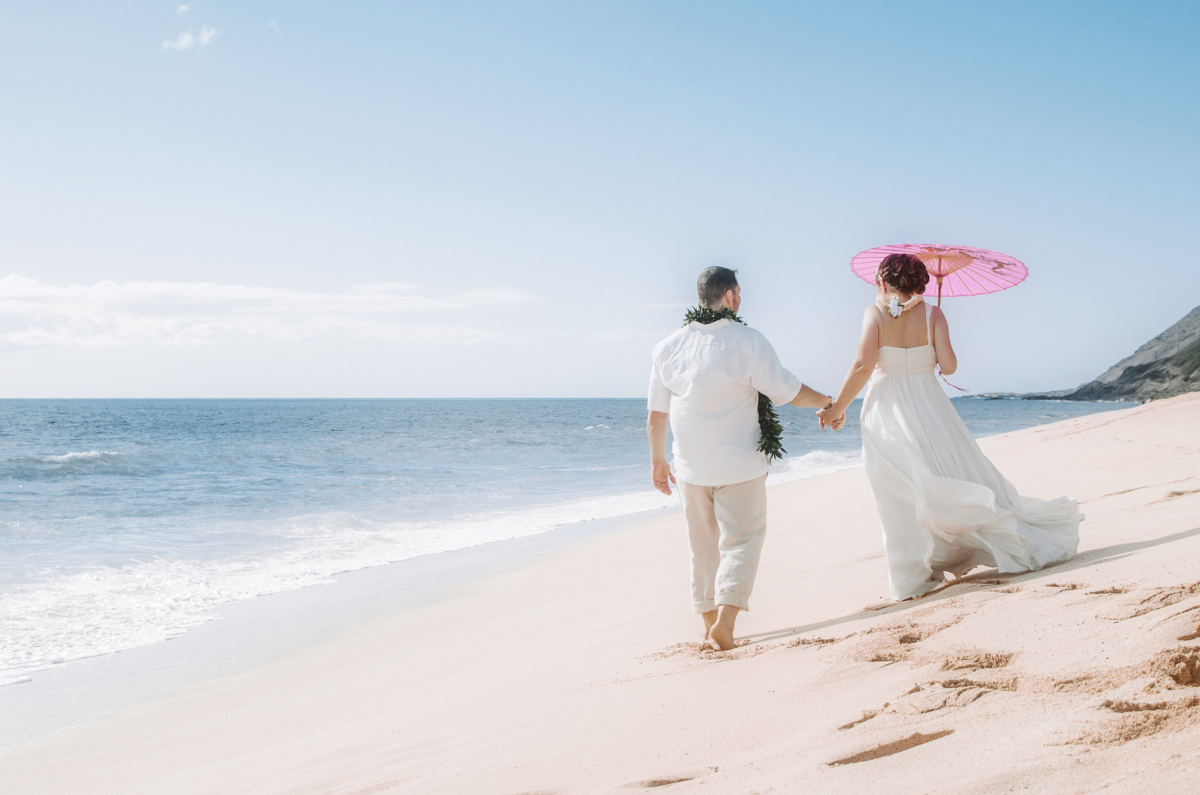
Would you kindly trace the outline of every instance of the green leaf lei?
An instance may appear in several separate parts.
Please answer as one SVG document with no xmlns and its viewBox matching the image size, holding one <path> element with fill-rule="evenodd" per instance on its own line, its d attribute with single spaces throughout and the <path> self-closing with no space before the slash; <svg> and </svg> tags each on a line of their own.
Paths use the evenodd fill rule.
<svg viewBox="0 0 1200 795">
<path fill-rule="evenodd" d="M 760 438 L 757 450 L 771 459 L 781 459 L 786 452 L 782 445 L 782 427 L 771 400 L 765 395 L 759 392 L 758 409 L 758 417 L 760 429 Z M 725 308 L 714 310 L 707 307 L 700 306 L 691 308 L 686 312 L 684 325 L 695 322 L 707 325 L 723 318 L 745 325 L 745 321 L 732 310 Z"/>
</svg>

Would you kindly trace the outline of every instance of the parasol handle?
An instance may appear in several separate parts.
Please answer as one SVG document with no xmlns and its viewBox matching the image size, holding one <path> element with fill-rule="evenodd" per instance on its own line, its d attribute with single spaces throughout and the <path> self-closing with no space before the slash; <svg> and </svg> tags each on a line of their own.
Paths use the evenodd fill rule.
<svg viewBox="0 0 1200 795">
<path fill-rule="evenodd" d="M 936 368 L 937 374 L 943 382 L 957 390 L 964 392 L 968 391 L 967 389 L 960 387 L 949 382 L 941 371 L 939 364 Z"/>
<path fill-rule="evenodd" d="M 937 277 L 937 306 L 940 307 L 940 305 L 942 294 L 942 286 L 943 278 L 940 274 Z"/>
</svg>

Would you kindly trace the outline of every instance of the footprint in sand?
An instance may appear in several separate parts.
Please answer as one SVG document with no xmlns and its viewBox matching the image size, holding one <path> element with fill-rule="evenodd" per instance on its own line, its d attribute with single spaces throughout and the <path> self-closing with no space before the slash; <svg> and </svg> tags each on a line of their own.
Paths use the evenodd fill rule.
<svg viewBox="0 0 1200 795">
<path fill-rule="evenodd" d="M 857 633 L 852 633 L 841 638 L 823 638 L 819 637 L 809 638 L 801 638 L 791 641 L 786 644 L 786 648 L 795 648 L 803 646 L 823 646 L 839 642 L 855 635 Z"/>
<path fill-rule="evenodd" d="M 922 715 L 947 709 L 956 709 L 965 707 L 987 694 L 996 691 L 1011 691 L 1016 689 L 1017 679 L 1009 679 L 997 681 L 979 681 L 971 679 L 959 678 L 958 679 L 936 680 L 916 685 L 895 702 L 879 712 L 906 715 Z"/>
<path fill-rule="evenodd" d="M 943 671 L 972 671 L 1003 668 L 1008 666 L 1014 658 L 1015 654 L 1006 652 L 991 652 L 972 650 L 957 653 L 950 657 L 943 659 L 939 668 Z"/>
<path fill-rule="evenodd" d="M 1186 729 L 1200 723 L 1200 698 L 1194 696 L 1174 702 L 1143 703 L 1107 700 L 1101 704 L 1099 708 L 1118 714 L 1118 718 L 1109 721 L 1075 739 L 1071 744 L 1098 745 L 1120 745 L 1149 735 Z"/>
<path fill-rule="evenodd" d="M 1139 617 L 1154 611 L 1177 604 L 1189 599 L 1200 596 L 1200 581 L 1190 584 L 1154 589 L 1146 589 L 1136 592 L 1134 598 L 1120 607 L 1111 610 L 1107 613 L 1098 617 L 1106 620 L 1121 621 Z M 1200 609 L 1200 603 L 1191 609 Z"/>
<path fill-rule="evenodd" d="M 842 726 L 838 730 L 848 730 L 884 714 L 911 715 L 922 715 L 946 709 L 963 708 L 992 691 L 1016 691 L 1018 680 L 1014 677 L 1000 679 L 951 677 L 933 680 L 917 684 L 893 702 L 884 703 L 879 709 L 862 712 L 861 717 Z M 941 671 L 968 672 L 997 670 L 1008 666 L 1014 657 L 1012 653 L 1000 652 L 970 651 L 960 653 L 942 661 Z"/>
<path fill-rule="evenodd" d="M 707 642 L 687 642 L 675 644 L 664 649 L 639 658 L 645 660 L 660 660 L 676 657 L 688 657 L 705 660 L 724 661 L 742 659 L 754 657 L 778 647 L 782 644 L 753 644 L 748 640 L 743 639 L 735 641 L 735 648 L 727 651 L 720 651 Z"/>
<path fill-rule="evenodd" d="M 1151 670 L 1164 675 L 1172 680 L 1176 685 L 1188 687 L 1200 687 L 1200 649 L 1185 647 L 1181 647 L 1177 649 L 1160 652 L 1151 663 Z"/>
<path fill-rule="evenodd" d="M 966 615 L 958 614 L 936 622 L 923 622 L 916 620 L 905 620 L 866 630 L 859 635 L 861 639 L 855 648 L 854 653 L 857 658 L 869 662 L 884 662 L 889 663 L 909 660 L 913 655 L 913 650 L 916 645 L 963 620 Z"/>
<path fill-rule="evenodd" d="M 1117 699 L 1105 699 L 1096 708 L 1114 717 L 1070 740 L 1066 744 L 1101 745 L 1118 745 L 1153 734 L 1178 731 L 1200 725 L 1200 695 L 1180 694 L 1177 698 L 1144 702 L 1125 697 Z M 1144 664 L 1088 674 L 1054 683 L 1051 689 L 1063 693 L 1100 693 L 1126 687 L 1137 680 L 1148 680 L 1141 689 L 1143 693 L 1164 696 L 1180 690 L 1195 692 L 1194 688 L 1200 688 L 1200 649 L 1188 647 L 1161 650 Z"/>
<path fill-rule="evenodd" d="M 1077 676 L 1052 681 L 1043 687 L 1052 692 L 1069 693 L 1101 693 L 1119 688 L 1137 680 L 1151 680 L 1147 687 L 1154 692 L 1161 689 L 1172 690 L 1181 687 L 1200 687 L 1200 648 L 1190 647 L 1180 647 L 1173 649 L 1161 650 L 1145 663 L 1119 668 L 1082 673 Z"/>
</svg>

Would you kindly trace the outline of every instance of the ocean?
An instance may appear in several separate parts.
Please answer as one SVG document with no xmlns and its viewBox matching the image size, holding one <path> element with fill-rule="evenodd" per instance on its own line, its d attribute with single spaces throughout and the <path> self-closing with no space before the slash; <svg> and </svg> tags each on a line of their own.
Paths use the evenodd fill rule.
<svg viewBox="0 0 1200 795">
<path fill-rule="evenodd" d="M 531 400 L 0 400 L 0 684 L 18 683 L 51 666 L 164 641 L 210 619 L 210 609 L 222 603 L 329 582 L 337 573 L 544 532 L 575 522 L 623 516 L 678 504 L 650 488 L 643 399 Z M 780 411 L 789 455 L 772 469 L 770 484 L 857 466 L 861 461 L 856 401 L 844 432 L 818 431 L 811 411 L 785 407 Z M 964 399 L 954 403 L 977 438 L 1126 406 L 1130 404 Z"/>
</svg>

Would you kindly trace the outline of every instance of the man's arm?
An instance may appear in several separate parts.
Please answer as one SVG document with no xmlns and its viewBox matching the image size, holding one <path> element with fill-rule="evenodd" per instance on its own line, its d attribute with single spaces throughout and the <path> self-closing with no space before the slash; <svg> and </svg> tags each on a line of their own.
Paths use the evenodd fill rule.
<svg viewBox="0 0 1200 795">
<path fill-rule="evenodd" d="M 666 459 L 666 445 L 669 423 L 669 413 L 651 410 L 648 415 L 647 430 L 652 462 L 652 480 L 656 489 L 667 495 L 672 494 L 669 484 L 676 482 L 670 470 L 670 466 Z"/>
<path fill-rule="evenodd" d="M 831 396 L 815 391 L 806 385 L 802 384 L 800 390 L 795 397 L 790 401 L 790 405 L 799 407 L 820 408 L 824 408 L 832 403 L 833 399 Z"/>
<path fill-rule="evenodd" d="M 763 336 L 759 335 L 756 359 L 750 380 L 750 385 L 769 398 L 773 404 L 780 405 L 784 402 L 784 396 L 792 389 L 799 379 L 784 368 L 772 346 Z M 832 398 L 816 391 L 801 383 L 799 390 L 788 403 L 798 407 L 824 408 L 832 402 Z"/>
</svg>

